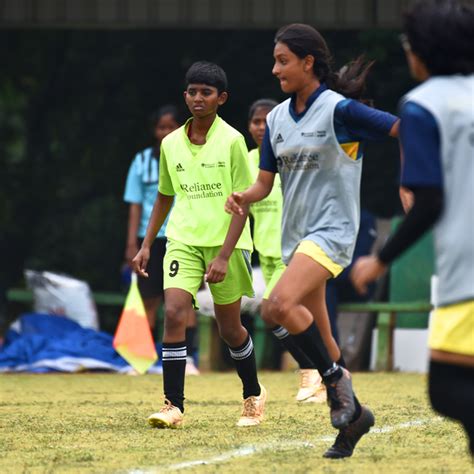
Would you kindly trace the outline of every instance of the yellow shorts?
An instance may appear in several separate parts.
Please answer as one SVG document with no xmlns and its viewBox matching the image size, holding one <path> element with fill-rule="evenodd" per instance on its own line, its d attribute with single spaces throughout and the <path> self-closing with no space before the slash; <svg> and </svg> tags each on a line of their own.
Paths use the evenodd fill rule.
<svg viewBox="0 0 474 474">
<path fill-rule="evenodd" d="M 431 322 L 430 327 L 429 346 L 431 349 L 471 356 L 474 356 L 474 300 L 465 302 L 444 307 L 438 308 L 434 311 Z"/>
<path fill-rule="evenodd" d="M 309 240 L 305 240 L 300 243 L 295 252 L 296 253 L 301 253 L 308 256 L 318 263 L 326 269 L 332 274 L 333 278 L 337 277 L 344 269 L 342 266 L 332 261 L 332 260 L 319 245 L 314 242 Z"/>
</svg>

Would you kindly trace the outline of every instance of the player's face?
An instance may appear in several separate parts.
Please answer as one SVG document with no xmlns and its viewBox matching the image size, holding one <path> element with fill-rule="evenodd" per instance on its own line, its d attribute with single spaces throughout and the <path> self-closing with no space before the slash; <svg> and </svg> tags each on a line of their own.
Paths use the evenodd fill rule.
<svg viewBox="0 0 474 474">
<path fill-rule="evenodd" d="M 260 147 L 263 141 L 265 131 L 266 123 L 266 117 L 270 110 L 268 107 L 258 107 L 254 113 L 249 123 L 249 131 L 252 137 L 256 144 Z"/>
<path fill-rule="evenodd" d="M 166 114 L 161 117 L 156 126 L 154 132 L 155 137 L 158 143 L 159 143 L 170 133 L 178 128 L 179 126 L 172 114 Z"/>
<path fill-rule="evenodd" d="M 312 63 L 310 64 L 308 58 L 313 58 L 311 56 L 301 59 L 290 50 L 286 44 L 279 42 L 277 42 L 274 49 L 274 57 L 275 61 L 272 72 L 279 80 L 282 91 L 286 93 L 293 93 L 303 88 L 308 77 L 312 75 Z"/>
<path fill-rule="evenodd" d="M 193 116 L 199 118 L 203 118 L 216 113 L 219 106 L 224 104 L 227 99 L 227 93 L 223 92 L 219 95 L 217 88 L 206 84 L 189 84 L 184 94 L 186 104 Z"/>
</svg>

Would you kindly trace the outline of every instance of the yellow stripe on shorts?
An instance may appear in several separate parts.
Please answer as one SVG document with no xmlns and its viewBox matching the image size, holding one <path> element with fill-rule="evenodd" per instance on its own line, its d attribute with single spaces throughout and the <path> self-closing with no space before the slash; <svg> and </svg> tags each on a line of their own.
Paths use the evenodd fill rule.
<svg viewBox="0 0 474 474">
<path fill-rule="evenodd" d="M 474 300 L 469 301 L 444 307 L 438 308 L 434 311 L 430 326 L 429 347 L 434 350 L 449 352 L 471 356 L 474 356 Z"/>
<path fill-rule="evenodd" d="M 335 279 L 338 275 L 342 272 L 344 268 L 340 265 L 334 262 L 325 252 L 321 247 L 314 242 L 309 240 L 305 240 L 300 243 L 295 252 L 304 254 L 308 256 L 328 270 L 332 274 Z"/>
</svg>

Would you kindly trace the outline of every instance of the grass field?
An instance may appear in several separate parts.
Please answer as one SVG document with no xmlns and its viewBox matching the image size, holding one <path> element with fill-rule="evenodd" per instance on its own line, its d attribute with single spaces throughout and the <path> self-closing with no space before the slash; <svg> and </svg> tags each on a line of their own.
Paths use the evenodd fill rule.
<svg viewBox="0 0 474 474">
<path fill-rule="evenodd" d="M 261 373 L 261 380 L 269 392 L 265 423 L 258 427 L 247 429 L 234 427 L 240 411 L 240 386 L 234 373 L 204 375 L 187 379 L 187 398 L 186 424 L 179 430 L 154 430 L 147 425 L 146 417 L 161 406 L 161 376 L 132 377 L 120 375 L 92 374 L 70 375 L 0 375 L 0 473 L 152 473 L 156 472 L 293 473 L 319 472 L 326 473 L 461 473 L 474 472 L 473 466 L 467 453 L 464 434 L 456 424 L 441 420 L 430 410 L 425 393 L 425 377 L 412 374 L 356 374 L 353 379 L 360 399 L 370 405 L 377 417 L 376 430 L 363 438 L 352 459 L 327 461 L 321 457 L 335 433 L 329 423 L 327 405 L 297 405 L 293 400 L 297 382 L 297 374 L 287 373 Z"/>
</svg>

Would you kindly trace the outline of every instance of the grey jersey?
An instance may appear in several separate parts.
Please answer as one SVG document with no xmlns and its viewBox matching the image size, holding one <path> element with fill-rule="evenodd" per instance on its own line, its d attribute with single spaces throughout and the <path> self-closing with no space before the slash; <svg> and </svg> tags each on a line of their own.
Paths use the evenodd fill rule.
<svg viewBox="0 0 474 474">
<path fill-rule="evenodd" d="M 440 151 L 444 193 L 444 210 L 434 229 L 436 271 L 439 278 L 438 301 L 440 306 L 451 304 L 474 298 L 474 75 L 468 76 L 451 76 L 431 78 L 405 96 L 404 100 L 416 103 L 430 112 L 434 117 L 439 128 L 441 149 Z"/>
<path fill-rule="evenodd" d="M 325 90 L 313 103 L 298 122 L 294 121 L 289 111 L 290 98 L 273 109 L 267 117 L 270 140 L 280 174 L 284 199 L 282 222 L 282 259 L 287 265 L 299 243 L 304 240 L 310 240 L 319 245 L 334 262 L 344 267 L 350 265 L 358 231 L 360 210 L 359 195 L 362 161 L 354 160 L 347 155 L 338 143 L 334 127 L 334 113 L 337 103 L 345 99 L 342 95 L 330 90 Z"/>
</svg>

